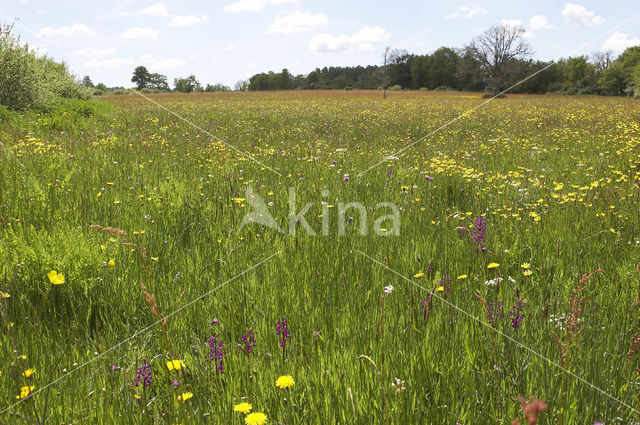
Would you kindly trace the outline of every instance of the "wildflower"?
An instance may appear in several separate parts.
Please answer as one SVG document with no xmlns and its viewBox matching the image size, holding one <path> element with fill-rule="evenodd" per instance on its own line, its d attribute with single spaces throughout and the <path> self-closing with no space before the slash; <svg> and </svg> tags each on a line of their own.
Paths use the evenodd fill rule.
<svg viewBox="0 0 640 425">
<path fill-rule="evenodd" d="M 529 276 L 534 272 L 531 270 L 525 270 L 523 273 L 524 276 Z"/>
<path fill-rule="evenodd" d="M 263 425 L 267 423 L 267 415 L 261 412 L 255 412 L 248 414 L 245 418 L 245 424 L 248 425 Z"/>
<path fill-rule="evenodd" d="M 472 237 L 473 237 L 473 244 L 476 245 L 476 253 L 480 248 L 483 252 L 487 250 L 484 245 L 485 239 L 486 224 L 486 220 L 484 216 L 478 216 L 473 224 L 474 226 Z"/>
<path fill-rule="evenodd" d="M 283 317 L 282 321 L 279 321 L 277 326 L 276 335 L 278 335 L 281 337 L 280 341 L 280 345 L 284 350 L 286 343 L 287 339 L 288 339 L 290 334 L 288 329 L 288 325 L 286 317 Z"/>
<path fill-rule="evenodd" d="M 279 388 L 283 389 L 287 389 L 293 386 L 295 382 L 291 375 L 283 375 L 285 376 L 280 376 L 276 381 L 276 386 Z"/>
<path fill-rule="evenodd" d="M 460 280 L 463 280 L 467 278 L 469 276 L 465 274 L 463 274 L 457 277 L 459 278 L 456 279 Z"/>
<path fill-rule="evenodd" d="M 396 396 L 405 390 L 404 384 L 406 382 L 398 378 L 395 378 L 395 382 L 392 382 L 391 385 L 395 390 Z"/>
<path fill-rule="evenodd" d="M 505 317 L 502 311 L 503 305 L 501 301 L 496 304 L 493 302 L 489 302 L 487 309 L 487 314 L 489 322 L 494 326 L 498 318 L 502 320 Z"/>
<path fill-rule="evenodd" d="M 432 293 L 428 292 L 430 293 L 427 293 L 426 298 L 425 300 L 421 302 L 421 307 L 423 311 L 423 316 L 426 320 L 429 309 Z"/>
<path fill-rule="evenodd" d="M 242 337 L 243 345 L 244 343 L 243 351 L 248 355 L 250 354 L 256 343 L 254 334 L 253 332 L 249 330 L 245 330 L 243 333 Z"/>
<path fill-rule="evenodd" d="M 445 288 L 444 286 L 440 286 L 436 289 L 437 291 L 438 292 L 444 292 Z"/>
<path fill-rule="evenodd" d="M 10 294 L 2 291 L 0 291 L 0 298 L 10 298 L 11 296 Z"/>
<path fill-rule="evenodd" d="M 166 366 L 169 371 L 175 370 L 178 371 L 185 368 L 185 363 L 181 360 L 171 360 L 166 362 Z"/>
<path fill-rule="evenodd" d="M 24 376 L 26 378 L 30 378 L 33 374 L 35 371 L 35 369 L 31 368 L 30 368 L 23 371 L 22 376 Z"/>
<path fill-rule="evenodd" d="M 188 400 L 193 397 L 193 393 L 191 392 L 186 392 L 176 398 L 178 399 L 178 400 L 183 402 L 184 403 Z"/>
<path fill-rule="evenodd" d="M 530 268 L 531 267 L 529 263 L 523 263 L 521 266 L 522 268 L 526 270 Z"/>
<path fill-rule="evenodd" d="M 510 316 L 512 320 L 511 325 L 514 330 L 518 329 L 525 316 L 526 315 L 522 312 L 523 306 L 523 301 L 519 299 L 516 305 L 512 306 L 513 310 L 511 311 L 510 312 Z"/>
<path fill-rule="evenodd" d="M 244 414 L 248 414 L 251 410 L 252 409 L 252 405 L 249 403 L 244 402 L 233 406 L 235 412 L 239 412 Z"/>
<path fill-rule="evenodd" d="M 179 383 L 177 379 L 174 379 L 173 384 L 174 388 L 177 388 L 179 385 Z"/>
<path fill-rule="evenodd" d="M 58 273 L 54 270 L 51 270 L 47 275 L 47 276 L 52 284 L 56 285 L 63 284 L 65 281 L 64 276 L 62 273 Z"/>
<path fill-rule="evenodd" d="M 216 371 L 221 374 L 225 373 L 224 372 L 224 363 L 223 359 L 224 353 L 223 348 L 224 344 L 220 341 L 218 341 L 219 334 L 209 339 L 210 354 L 209 355 L 211 360 L 215 362 Z"/>
<path fill-rule="evenodd" d="M 395 288 L 391 285 L 389 285 L 384 288 L 384 293 L 391 293 L 394 289 Z"/>
<path fill-rule="evenodd" d="M 29 396 L 29 394 L 33 391 L 35 387 L 33 386 L 24 386 L 20 388 L 20 393 L 17 397 L 16 395 L 16 399 L 21 400 L 22 400 Z"/>
<path fill-rule="evenodd" d="M 148 364 L 145 359 L 142 366 L 137 367 L 137 375 L 134 381 L 136 387 L 142 382 L 144 387 L 148 387 L 150 385 L 153 375 L 152 368 Z"/>
<path fill-rule="evenodd" d="M 500 264 L 495 262 L 490 263 L 487 267 L 489 268 L 487 269 L 491 269 L 498 268 Z"/>
<path fill-rule="evenodd" d="M 424 273 L 422 272 L 418 272 L 420 273 L 416 273 L 414 276 L 415 279 L 420 278 L 424 276 Z"/>
<path fill-rule="evenodd" d="M 211 325 L 216 325 L 218 323 L 218 319 L 214 317 L 211 321 Z"/>
<path fill-rule="evenodd" d="M 408 191 L 408 186 L 403 186 L 405 185 L 401 186 L 401 191 L 405 192 Z"/>
<path fill-rule="evenodd" d="M 430 181 L 434 180 L 433 179 L 431 176 L 427 175 L 425 175 L 425 179 Z"/>
<path fill-rule="evenodd" d="M 108 262 L 108 267 L 112 268 L 115 267 L 115 261 L 112 259 L 111 258 Z"/>
<path fill-rule="evenodd" d="M 343 178 L 343 181 L 348 182 L 349 180 L 349 174 L 345 174 Z"/>
</svg>

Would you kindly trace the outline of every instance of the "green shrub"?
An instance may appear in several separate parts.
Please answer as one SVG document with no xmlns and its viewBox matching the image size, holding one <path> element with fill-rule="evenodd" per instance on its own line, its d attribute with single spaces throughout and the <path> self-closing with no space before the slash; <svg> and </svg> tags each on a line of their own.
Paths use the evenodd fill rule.
<svg viewBox="0 0 640 425">
<path fill-rule="evenodd" d="M 389 90 L 394 91 L 398 91 L 402 90 L 402 87 L 399 85 L 394 85 L 390 87 L 389 86 Z"/>
<path fill-rule="evenodd" d="M 29 48 L 28 44 L 22 44 L 19 39 L 12 34 L 12 26 L 0 25 L 0 104 L 14 110 L 23 110 L 28 108 L 39 109 L 49 109 L 62 98 L 89 98 L 89 91 L 84 87 L 69 73 L 65 64 L 58 63 L 47 57 L 38 57 L 35 52 Z"/>
</svg>

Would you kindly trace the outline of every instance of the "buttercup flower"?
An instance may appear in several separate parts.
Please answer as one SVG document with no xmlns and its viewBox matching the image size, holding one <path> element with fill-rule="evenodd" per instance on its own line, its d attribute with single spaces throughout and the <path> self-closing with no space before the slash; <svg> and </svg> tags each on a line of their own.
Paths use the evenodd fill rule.
<svg viewBox="0 0 640 425">
<path fill-rule="evenodd" d="M 57 273 L 56 270 L 51 270 L 47 275 L 47 276 L 52 284 L 57 285 L 62 284 L 65 282 L 64 275 L 61 273 Z"/>
<path fill-rule="evenodd" d="M 285 389 L 292 387 L 295 383 L 293 378 L 289 375 L 283 375 L 285 376 L 280 376 L 276 381 L 276 385 L 278 388 Z"/>
<path fill-rule="evenodd" d="M 111 268 L 115 266 L 115 261 L 112 259 L 111 258 L 108 262 L 108 268 L 109 266 Z"/>
<path fill-rule="evenodd" d="M 185 363 L 181 360 L 171 360 L 166 362 L 166 366 L 169 371 L 174 370 L 178 371 L 185 368 Z"/>
<path fill-rule="evenodd" d="M 490 263 L 487 267 L 490 269 L 493 269 L 499 267 L 499 263 L 494 262 Z"/>
<path fill-rule="evenodd" d="M 463 280 L 467 278 L 469 276 L 465 274 L 458 276 L 457 280 L 458 279 L 459 280 Z"/>
<path fill-rule="evenodd" d="M 32 386 L 22 386 L 20 390 L 20 394 L 16 396 L 16 399 L 20 400 L 24 399 L 29 396 L 29 395 L 33 390 L 36 387 Z"/>
<path fill-rule="evenodd" d="M 26 378 L 30 378 L 33 374 L 35 371 L 35 369 L 31 368 L 27 369 L 21 374 Z"/>
</svg>

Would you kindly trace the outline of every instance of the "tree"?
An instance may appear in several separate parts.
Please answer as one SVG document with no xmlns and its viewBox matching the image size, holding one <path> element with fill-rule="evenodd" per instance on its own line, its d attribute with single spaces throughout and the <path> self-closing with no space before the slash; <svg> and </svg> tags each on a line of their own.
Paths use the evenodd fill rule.
<svg viewBox="0 0 640 425">
<path fill-rule="evenodd" d="M 158 73 L 153 73 L 149 75 L 149 86 L 154 89 L 168 91 L 169 89 L 166 76 Z"/>
<path fill-rule="evenodd" d="M 249 84 L 248 80 L 240 80 L 236 82 L 234 86 L 234 91 L 247 91 L 249 86 Z"/>
<path fill-rule="evenodd" d="M 622 63 L 616 61 L 605 70 L 603 76 L 598 81 L 598 87 L 604 94 L 611 95 L 623 95 L 627 86 L 627 82 L 625 76 L 625 71 Z"/>
<path fill-rule="evenodd" d="M 231 91 L 231 87 L 224 85 L 220 83 L 217 83 L 213 85 L 207 84 L 204 90 L 206 92 L 226 92 Z"/>
<path fill-rule="evenodd" d="M 513 75 L 514 67 L 513 65 L 518 61 L 526 58 L 532 54 L 532 50 L 528 42 L 523 39 L 525 30 L 522 26 L 499 25 L 491 28 L 483 33 L 472 41 L 466 48 L 467 52 L 474 60 L 478 61 L 488 77 L 488 87 L 497 95 L 507 84 Z"/>
<path fill-rule="evenodd" d="M 84 76 L 82 80 L 82 84 L 86 87 L 93 88 L 91 87 L 95 87 L 94 86 L 89 76 L 88 75 Z"/>
<path fill-rule="evenodd" d="M 149 87 L 151 75 L 149 73 L 146 67 L 142 66 L 138 66 L 134 71 L 131 81 L 137 84 L 137 89 L 139 90 L 146 87 Z"/>
<path fill-rule="evenodd" d="M 196 79 L 195 75 L 191 75 L 186 78 L 178 78 L 174 79 L 174 83 L 175 91 L 186 93 L 190 93 L 194 91 L 202 91 L 201 85 Z"/>
<path fill-rule="evenodd" d="M 391 81 L 390 68 L 389 70 L 391 47 L 387 46 L 383 54 L 383 64 L 378 73 L 378 78 L 382 86 L 383 90 L 383 98 L 386 99 L 386 91 Z"/>
</svg>

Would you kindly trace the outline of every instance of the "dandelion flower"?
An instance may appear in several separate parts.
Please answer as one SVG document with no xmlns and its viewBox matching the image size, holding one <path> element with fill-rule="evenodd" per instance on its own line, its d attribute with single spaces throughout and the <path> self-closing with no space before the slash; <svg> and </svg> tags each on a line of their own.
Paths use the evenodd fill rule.
<svg viewBox="0 0 640 425">
<path fill-rule="evenodd" d="M 186 392 L 176 398 L 178 399 L 178 400 L 183 402 L 184 403 L 188 400 L 193 397 L 193 393 L 191 392 Z"/>
<path fill-rule="evenodd" d="M 115 267 L 115 261 L 112 259 L 111 258 L 108 262 L 108 267 L 112 268 Z"/>
<path fill-rule="evenodd" d="M 251 410 L 252 409 L 252 405 L 249 403 L 244 402 L 233 406 L 235 412 L 239 412 L 244 414 L 248 414 Z"/>
<path fill-rule="evenodd" d="M 245 417 L 245 421 L 246 425 L 263 425 L 267 423 L 267 415 L 261 412 L 255 412 L 249 414 Z"/>
<path fill-rule="evenodd" d="M 52 284 L 56 285 L 63 284 L 65 281 L 64 276 L 62 273 L 58 273 L 54 270 L 51 270 L 47 275 L 47 276 Z"/>
<path fill-rule="evenodd" d="M 469 276 L 465 274 L 463 274 L 457 277 L 459 278 L 456 279 L 460 280 L 463 280 L 467 278 Z"/>
<path fill-rule="evenodd" d="M 445 290 L 444 286 L 440 286 L 436 289 L 437 291 L 438 292 L 443 292 Z"/>
<path fill-rule="evenodd" d="M 489 268 L 487 269 L 491 269 L 498 268 L 499 267 L 499 263 L 494 262 L 490 263 L 487 267 Z"/>
<path fill-rule="evenodd" d="M 35 369 L 31 368 L 27 369 L 21 374 L 26 378 L 30 378 L 33 374 L 35 371 Z"/>
<path fill-rule="evenodd" d="M 285 376 L 280 376 L 276 381 L 276 385 L 278 388 L 285 389 L 292 387 L 295 383 L 293 378 L 289 375 L 283 375 Z"/>
<path fill-rule="evenodd" d="M 416 273 L 414 276 L 414 278 L 420 278 L 424 276 L 424 273 L 422 272 L 418 272 L 420 273 Z"/>
<path fill-rule="evenodd" d="M 185 368 L 185 363 L 181 360 L 171 360 L 166 362 L 167 369 L 170 371 L 175 370 L 177 371 Z"/>
</svg>

